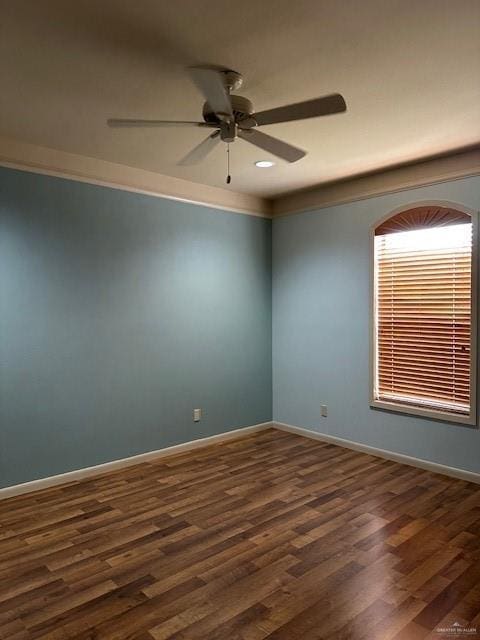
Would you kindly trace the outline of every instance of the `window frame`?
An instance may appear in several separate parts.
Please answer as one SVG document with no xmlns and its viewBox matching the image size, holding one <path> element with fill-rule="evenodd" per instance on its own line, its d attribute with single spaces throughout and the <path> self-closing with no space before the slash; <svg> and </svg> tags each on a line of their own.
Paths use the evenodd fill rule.
<svg viewBox="0 0 480 640">
<path fill-rule="evenodd" d="M 478 212 L 457 203 L 446 201 L 429 200 L 410 203 L 395 209 L 391 211 L 373 224 L 370 229 L 370 241 L 369 245 L 370 257 L 370 303 L 369 307 L 370 319 L 370 407 L 375 409 L 427 418 L 440 421 L 468 426 L 476 426 L 477 422 L 477 297 L 478 247 Z M 376 292 L 375 247 L 375 230 L 388 219 L 398 214 L 416 208 L 425 206 L 436 206 L 447 207 L 467 214 L 471 217 L 472 225 L 471 322 L 470 385 L 470 413 L 466 415 L 456 415 L 447 411 L 405 405 L 405 404 L 375 399 L 375 387 L 377 360 Z"/>
</svg>

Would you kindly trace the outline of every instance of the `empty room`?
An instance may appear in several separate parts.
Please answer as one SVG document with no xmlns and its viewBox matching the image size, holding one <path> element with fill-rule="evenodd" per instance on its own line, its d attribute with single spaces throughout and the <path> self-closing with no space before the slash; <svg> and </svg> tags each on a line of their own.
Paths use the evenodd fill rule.
<svg viewBox="0 0 480 640">
<path fill-rule="evenodd" d="M 478 400 L 478 291 L 480 183 L 480 2 L 476 0 L 177 0 L 0 0 L 0 640 L 417 640 L 480 639 L 480 440 Z"/>
</svg>

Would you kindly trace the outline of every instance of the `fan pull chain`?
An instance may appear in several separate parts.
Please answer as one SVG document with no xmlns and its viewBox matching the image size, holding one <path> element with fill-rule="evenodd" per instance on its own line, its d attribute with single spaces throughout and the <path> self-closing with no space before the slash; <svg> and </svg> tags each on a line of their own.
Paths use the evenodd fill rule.
<svg viewBox="0 0 480 640">
<path fill-rule="evenodd" d="M 229 143 L 227 143 L 227 172 L 226 183 L 229 184 L 231 183 L 230 166 L 230 150 Z"/>
</svg>

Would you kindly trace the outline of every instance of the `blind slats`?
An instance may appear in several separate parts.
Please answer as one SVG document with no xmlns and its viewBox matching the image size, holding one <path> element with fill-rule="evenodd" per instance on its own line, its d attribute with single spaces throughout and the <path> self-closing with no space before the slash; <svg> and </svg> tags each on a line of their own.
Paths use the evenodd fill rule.
<svg viewBox="0 0 480 640">
<path fill-rule="evenodd" d="M 376 325 L 376 399 L 391 401 L 394 397 L 397 401 L 424 407 L 437 407 L 455 413 L 469 413 L 470 401 L 471 300 L 472 224 L 462 224 L 454 227 L 431 228 L 433 242 L 426 242 L 428 229 L 420 229 L 423 244 L 414 244 L 413 231 L 375 236 L 375 303 Z"/>
</svg>

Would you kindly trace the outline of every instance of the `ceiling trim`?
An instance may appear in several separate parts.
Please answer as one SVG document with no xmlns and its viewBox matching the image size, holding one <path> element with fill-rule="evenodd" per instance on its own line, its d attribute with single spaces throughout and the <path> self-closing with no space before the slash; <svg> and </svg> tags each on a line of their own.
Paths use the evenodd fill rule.
<svg viewBox="0 0 480 640">
<path fill-rule="evenodd" d="M 285 216 L 346 203 L 437 183 L 459 179 L 480 174 L 480 148 L 470 150 L 395 168 L 356 178 L 319 186 L 303 191 L 284 195 L 275 199 L 273 203 L 273 217 Z"/>
<path fill-rule="evenodd" d="M 271 218 L 272 204 L 270 200 L 247 194 L 193 182 L 137 168 L 21 142 L 12 139 L 0 137 L 0 166 L 8 167 L 42 174 L 71 179 L 78 181 L 195 204 L 238 213 L 262 217 Z"/>
<path fill-rule="evenodd" d="M 295 214 L 414 188 L 480 174 L 480 148 L 478 148 L 382 171 L 376 173 L 323 185 L 299 192 L 290 193 L 273 199 L 269 199 L 193 182 L 141 169 L 22 142 L 8 138 L 0 137 L 0 166 L 71 179 L 78 181 L 195 204 L 238 213 L 268 218 Z"/>
</svg>

